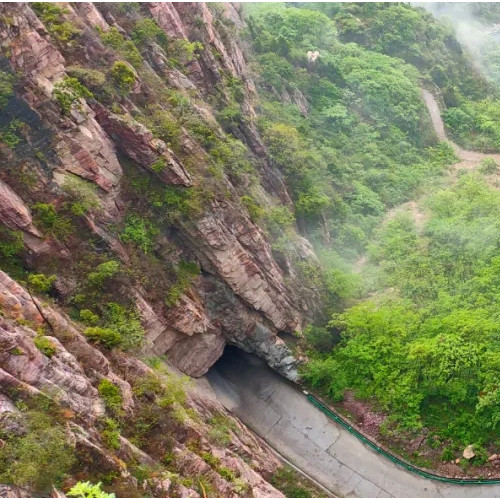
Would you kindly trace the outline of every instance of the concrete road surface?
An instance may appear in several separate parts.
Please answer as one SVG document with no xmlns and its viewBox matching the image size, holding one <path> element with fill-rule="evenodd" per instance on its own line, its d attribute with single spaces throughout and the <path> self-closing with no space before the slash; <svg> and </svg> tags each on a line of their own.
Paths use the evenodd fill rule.
<svg viewBox="0 0 500 500">
<path fill-rule="evenodd" d="M 232 348 L 226 348 L 225 354 L 206 376 L 222 404 L 292 463 L 338 496 L 351 497 L 500 497 L 500 485 L 452 485 L 422 478 L 401 468 L 363 444 L 343 428 L 327 417 L 307 400 L 300 390 L 267 367 L 261 359 Z"/>
</svg>

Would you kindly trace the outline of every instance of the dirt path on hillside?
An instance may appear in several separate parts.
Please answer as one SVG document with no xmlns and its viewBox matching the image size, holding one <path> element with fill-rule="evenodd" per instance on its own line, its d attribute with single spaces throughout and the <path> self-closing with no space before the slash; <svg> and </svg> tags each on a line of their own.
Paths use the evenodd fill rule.
<svg viewBox="0 0 500 500">
<path fill-rule="evenodd" d="M 500 154 L 487 154 L 463 149 L 448 138 L 446 132 L 440 109 L 436 99 L 432 93 L 422 88 L 422 96 L 430 115 L 433 127 L 436 134 L 439 139 L 450 144 L 459 159 L 451 168 L 449 172 L 449 185 L 453 185 L 456 181 L 461 170 L 468 170 L 473 171 L 477 169 L 483 160 L 489 158 L 494 159 L 500 166 Z M 422 231 L 425 223 L 428 217 L 423 210 L 421 206 L 420 200 L 412 200 L 393 208 L 387 212 L 382 223 L 385 224 L 394 218 L 398 213 L 407 212 L 412 216 L 418 233 Z M 361 273 L 368 260 L 366 255 L 361 255 L 354 265 L 353 272 L 357 274 Z M 499 188 L 498 176 L 496 175 L 489 181 L 492 186 Z"/>
<path fill-rule="evenodd" d="M 448 138 L 445 131 L 444 123 L 441 116 L 441 111 L 437 102 L 433 94 L 427 90 L 422 89 L 422 96 L 429 112 L 434 130 L 440 140 L 445 141 L 451 145 L 460 160 L 453 166 L 453 170 L 456 171 L 463 169 L 475 170 L 484 159 L 491 158 L 500 164 L 500 154 L 487 154 L 463 149 L 449 139 Z"/>
</svg>

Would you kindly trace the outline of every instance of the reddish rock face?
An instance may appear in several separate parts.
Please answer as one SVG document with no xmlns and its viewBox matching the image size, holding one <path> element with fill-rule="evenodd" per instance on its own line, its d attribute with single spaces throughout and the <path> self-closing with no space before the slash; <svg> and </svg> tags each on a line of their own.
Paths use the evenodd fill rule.
<svg viewBox="0 0 500 500">
<path fill-rule="evenodd" d="M 112 4 L 58 4 L 57 22 L 70 30 L 64 38 L 26 3 L 0 4 L 0 72 L 12 75 L 13 91 L 0 111 L 0 133 L 10 124 L 22 124 L 17 132 L 19 146 L 0 142 L 0 228 L 22 232 L 25 248 L 16 256 L 25 272 L 58 276 L 49 297 L 31 292 L 0 270 L 0 393 L 0 429 L 6 413 L 22 431 L 23 423 L 9 394 L 45 395 L 58 403 L 72 449 L 101 474 L 112 474 L 138 495 L 196 497 L 201 494 L 169 475 L 156 474 L 140 485 L 125 465 L 132 462 L 156 469 L 171 449 L 180 478 L 205 475 L 220 497 L 235 497 L 243 494 L 255 497 L 283 497 L 267 480 L 281 464 L 269 448 L 223 409 L 203 379 L 191 383 L 184 402 L 155 407 L 158 428 L 143 442 L 118 435 L 114 451 L 104 443 L 103 424 L 112 416 L 97 388 L 104 379 L 115 385 L 121 395 L 120 419 L 142 419 L 150 410 L 156 394 L 132 390 L 140 384 L 159 375 L 139 360 L 142 356 L 166 356 L 169 364 L 160 363 L 173 382 L 168 390 L 182 386 L 185 374 L 197 378 L 205 374 L 230 344 L 256 354 L 289 379 L 297 380 L 297 363 L 277 332 L 300 330 L 313 306 L 301 296 L 293 259 L 273 251 L 264 226 L 252 221 L 241 197 L 251 194 L 265 208 L 292 203 L 282 176 L 271 165 L 256 125 L 257 94 L 237 34 L 222 31 L 222 17 L 244 29 L 237 7 L 231 5 L 214 15 L 206 3 L 147 3 L 127 11 Z M 139 352 L 111 350 L 87 340 L 83 324 L 70 320 L 84 308 L 79 300 L 88 300 L 102 318 L 111 301 L 138 312 L 146 336 Z M 217 118 L 222 103 L 234 98 L 226 83 L 231 78 L 241 83 L 240 108 L 243 118 L 229 135 Z M 221 159 L 216 166 L 214 144 L 240 147 L 255 171 L 239 175 Z M 180 53 L 167 49 L 160 39 L 133 43 L 130 35 L 140 20 L 154 19 Z M 119 271 L 115 280 L 89 287 L 91 275 L 102 262 L 119 262 Z M 131 88 L 122 87 L 110 71 L 117 60 L 134 66 Z M 213 417 L 229 421 L 223 446 L 210 437 Z M 294 234 L 295 254 L 299 260 L 315 259 L 309 243 Z M 207 453 L 241 480 L 230 481 L 199 454 Z M 0 486 L 0 496 L 30 495 L 34 493 Z M 198 41 L 194 57 L 183 55 L 182 48 Z M 33 205 L 40 203 L 50 210 L 45 222 Z M 296 93 L 290 97 L 307 113 L 307 103 Z M 182 274 L 182 264 L 195 264 L 188 278 Z M 50 347 L 48 352 L 38 347 L 41 334 Z M 78 82 L 89 90 L 79 95 Z M 110 43 L 101 33 L 114 34 Z M 160 441 L 167 432 L 171 434 L 168 442 Z M 67 95 L 53 92 L 66 87 Z M 68 180 L 77 186 L 72 192 Z"/>
<path fill-rule="evenodd" d="M 181 123 L 178 150 L 168 145 L 134 117 L 153 104 L 161 109 L 166 103 L 156 99 L 154 88 L 150 88 L 151 73 L 158 72 L 159 84 L 182 93 L 190 100 L 197 119 L 210 124 L 218 137 L 225 137 L 209 102 L 216 93 L 225 93 L 224 74 L 242 80 L 241 110 L 244 116 L 237 133 L 255 160 L 263 203 L 272 204 L 275 198 L 288 205 L 290 198 L 280 174 L 269 165 L 265 148 L 255 125 L 257 95 L 240 45 L 234 36 L 221 36 L 212 13 L 205 3 L 175 4 L 167 3 L 147 3 L 148 11 L 169 38 L 201 42 L 205 48 L 181 70 L 168 67 L 168 55 L 155 43 L 145 53 L 153 67 L 146 66 L 148 77 L 137 71 L 134 89 L 127 97 L 116 97 L 114 103 L 82 98 L 65 116 L 52 95 L 55 83 L 63 79 L 69 66 L 92 68 L 106 60 L 106 69 L 124 56 L 103 44 L 95 26 L 106 33 L 113 26 L 126 37 L 139 14 L 114 16 L 106 5 L 85 3 L 69 5 L 63 17 L 79 28 L 82 38 L 66 46 L 53 40 L 40 20 L 26 4 L 0 4 L 0 40 L 10 51 L 11 70 L 21 72 L 23 79 L 16 89 L 16 99 L 31 112 L 26 141 L 44 145 L 43 155 L 21 158 L 36 174 L 36 187 L 21 189 L 7 177 L 0 179 L 0 223 L 10 229 L 23 231 L 32 263 L 54 259 L 64 263 L 79 259 L 78 234 L 73 235 L 70 243 L 55 240 L 33 224 L 29 207 L 38 202 L 51 203 L 59 209 L 67 200 L 63 188 L 70 173 L 94 185 L 99 201 L 99 210 L 92 210 L 79 220 L 96 240 L 92 243 L 128 267 L 134 260 L 134 249 L 122 241 L 120 234 L 127 216 L 137 212 L 125 193 L 124 158 L 132 161 L 140 176 L 152 175 L 155 183 L 199 190 L 205 188 L 208 151 Z M 178 221 L 173 229 L 155 221 L 162 233 L 155 247 L 156 255 L 168 262 L 170 249 L 175 246 L 176 260 L 195 260 L 203 270 L 174 306 L 169 307 L 143 289 L 140 278 L 124 292 L 135 302 L 147 332 L 147 349 L 156 354 L 167 354 L 171 362 L 187 374 L 198 377 L 204 374 L 222 353 L 227 341 L 264 358 L 270 365 L 291 379 L 297 379 L 296 362 L 277 335 L 279 331 L 300 331 L 306 315 L 312 313 L 314 301 L 299 300 L 300 290 L 285 277 L 296 277 L 294 265 L 286 256 L 274 255 L 264 230 L 251 220 L 240 199 L 246 191 L 232 182 L 229 176 L 223 175 L 217 182 L 221 194 L 212 195 L 199 215 Z M 58 264 L 60 299 L 66 300 L 74 287 L 74 277 L 66 273 L 66 265 Z M 296 236 L 296 253 L 303 261 L 315 257 L 307 241 Z M 223 16 L 242 28 L 243 22 L 234 6 L 226 6 Z M 80 358 L 90 365 L 91 353 L 80 343 L 78 349 Z M 295 92 L 291 98 L 307 113 L 307 102 Z M 104 363 L 98 355 L 94 368 L 105 373 Z M 148 204 L 146 194 L 140 204 Z"/>
<path fill-rule="evenodd" d="M 173 152 L 166 145 L 163 141 L 154 138 L 153 134 L 144 126 L 131 120 L 126 120 L 106 110 L 103 106 L 95 104 L 96 119 L 109 136 L 113 138 L 117 146 L 140 165 L 154 173 L 158 178 L 166 183 L 188 186 L 192 185 L 191 177 Z M 163 161 L 163 166 L 154 169 L 154 164 Z"/>
<path fill-rule="evenodd" d="M 7 184 L 0 180 L 0 222 L 12 230 L 26 230 L 31 231 L 37 234 L 36 230 L 33 226 L 31 213 L 22 200 Z"/>
<path fill-rule="evenodd" d="M 73 420 L 67 423 L 66 433 L 78 457 L 87 460 L 90 455 L 97 471 L 113 471 L 127 479 L 131 475 L 124 463 L 138 463 L 157 470 L 165 452 L 146 452 L 119 434 L 119 449 L 113 450 L 103 444 L 99 430 L 99 423 L 105 415 L 105 406 L 96 387 L 105 378 L 119 388 L 124 414 L 133 419 L 136 412 L 142 412 L 141 401 L 134 398 L 131 387 L 144 378 L 153 375 L 152 370 L 138 359 L 119 351 L 108 352 L 109 360 L 99 350 L 87 343 L 76 325 L 57 309 L 43 305 L 18 284 L 0 270 L 0 306 L 4 316 L 0 320 L 0 386 L 6 394 L 43 395 L 57 402 L 63 415 Z M 208 477 L 219 495 L 225 497 L 234 497 L 238 494 L 233 484 L 222 477 L 219 472 L 187 447 L 188 441 L 196 438 L 205 453 L 219 458 L 221 464 L 244 479 L 253 497 L 271 496 L 281 498 L 282 494 L 262 477 L 271 475 L 281 464 L 270 449 L 244 426 L 230 417 L 205 386 L 190 388 L 185 405 L 196 417 L 196 422 L 189 420 L 179 423 L 176 436 L 170 444 L 176 465 L 176 472 L 187 479 L 202 474 Z M 7 395 L 0 393 L 0 428 L 21 434 L 25 432 L 23 415 Z M 144 494 L 155 496 L 171 496 L 178 493 L 177 486 L 170 478 L 156 475 L 142 485 L 130 483 L 127 488 L 140 486 Z M 230 443 L 223 445 L 212 444 L 207 439 L 211 431 L 205 422 L 213 416 L 227 419 L 232 429 L 227 437 Z M 51 335 L 45 336 L 54 348 L 54 353 L 48 357 L 35 346 L 34 339 L 38 335 L 32 328 L 50 325 Z M 6 497 L 33 496 L 34 491 L 0 487 Z M 200 496 L 193 490 L 185 488 L 181 491 L 184 496 Z M 179 377 L 172 368 L 168 368 L 171 377 Z M 252 456 L 252 467 L 243 459 Z M 20 323 L 34 325 L 22 327 Z"/>
<path fill-rule="evenodd" d="M 10 60 L 13 67 L 27 77 L 32 78 L 43 88 L 50 90 L 50 83 L 64 75 L 64 56 L 48 41 L 43 36 L 45 29 L 43 25 L 32 11 L 27 4 L 3 4 L 0 8 L 0 12 L 9 22 L 3 24 L 0 33 L 0 40 L 10 46 Z"/>
</svg>

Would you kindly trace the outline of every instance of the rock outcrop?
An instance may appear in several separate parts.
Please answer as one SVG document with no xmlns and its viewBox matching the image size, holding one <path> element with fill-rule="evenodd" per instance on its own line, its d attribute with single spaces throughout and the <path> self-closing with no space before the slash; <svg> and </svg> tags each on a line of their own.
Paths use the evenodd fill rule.
<svg viewBox="0 0 500 500">
<path fill-rule="evenodd" d="M 159 85 L 167 84 L 186 97 L 197 96 L 191 106 L 192 120 L 211 124 L 217 137 L 225 137 L 208 102 L 218 91 L 230 98 L 224 83 L 229 76 L 242 82 L 241 110 L 245 118 L 232 133 L 245 143 L 259 172 L 263 202 L 272 205 L 274 197 L 289 204 L 288 192 L 279 173 L 270 166 L 255 123 L 256 91 L 242 51 L 234 35 L 229 34 L 217 17 L 240 27 L 244 26 L 234 5 L 213 13 L 206 4 L 152 3 L 128 14 L 106 5 L 82 3 L 60 9 L 60 20 L 78 27 L 70 41 L 59 39 L 26 4 L 5 4 L 0 7 L 0 37 L 8 63 L 1 64 L 2 71 L 23 74 L 6 106 L 2 124 L 17 119 L 25 124 L 17 147 L 0 151 L 13 168 L 0 171 L 0 223 L 12 231 L 22 231 L 28 252 L 26 258 L 32 270 L 52 272 L 57 261 L 59 301 L 71 302 L 75 287 L 74 267 L 65 264 L 82 253 L 103 252 L 129 266 L 137 257 L 135 248 L 122 242 L 119 232 L 134 209 L 130 199 L 131 185 L 148 174 L 156 184 L 201 191 L 209 181 L 209 153 L 201 140 L 181 123 L 177 150 L 134 117 L 146 115 Z M 155 258 L 195 260 L 203 272 L 169 309 L 140 285 L 141 279 L 131 281 L 126 292 L 136 305 L 148 334 L 146 348 L 157 354 L 167 354 L 171 362 L 187 374 L 198 377 L 204 374 L 222 353 L 227 342 L 265 358 L 270 365 L 291 379 L 297 379 L 296 362 L 277 335 L 280 331 L 299 332 L 311 309 L 300 297 L 301 291 L 287 277 L 296 278 L 294 264 L 287 258 L 274 253 L 264 230 L 251 220 L 239 198 L 246 193 L 244 183 L 239 187 L 230 176 L 224 175 L 217 181 L 218 194 L 203 194 L 208 199 L 200 213 L 168 225 L 162 222 L 170 216 L 165 212 L 154 221 L 162 234 L 155 246 Z M 105 44 L 100 34 L 115 29 L 126 37 L 131 25 L 145 15 L 153 18 L 171 41 L 200 42 L 204 48 L 194 58 L 187 60 L 184 74 L 169 63 L 168 55 L 157 43 L 149 46 L 161 69 L 144 62 L 144 72 L 135 72 L 137 80 L 131 95 L 116 94 L 112 104 L 107 97 L 81 98 L 64 114 L 53 95 L 54 85 L 66 78 L 68 68 L 79 68 L 85 82 L 95 73 L 124 57 L 124 51 Z M 94 186 L 100 204 L 74 223 L 83 231 L 63 240 L 35 223 L 29 207 L 41 202 L 68 211 L 68 193 L 64 186 L 71 174 Z M 24 185 L 10 173 L 17 169 L 29 172 L 34 180 Z M 172 113 L 170 102 L 154 102 L 161 112 Z M 163 201 L 155 199 L 147 214 L 151 217 Z M 301 239 L 296 237 L 299 259 L 311 259 L 299 249 Z M 136 180 L 130 181 L 124 169 L 135 169 Z M 302 96 L 293 96 L 307 113 Z M 139 202 L 146 206 L 148 194 Z"/>
<path fill-rule="evenodd" d="M 256 125 L 258 98 L 237 32 L 245 27 L 236 5 L 195 3 L 100 4 L 53 4 L 48 13 L 44 4 L 0 3 L 0 82 L 4 82 L 0 102 L 0 236 L 0 332 L 0 429 L 12 429 L 15 436 L 28 432 L 26 415 L 15 406 L 17 399 L 49 398 L 60 410 L 67 436 L 88 478 L 96 471 L 115 477 L 115 487 L 140 495 L 198 497 L 208 493 L 226 496 L 282 496 L 267 480 L 280 464 L 269 449 L 223 409 L 202 381 L 187 391 L 186 400 L 172 401 L 163 391 L 183 387 L 181 373 L 202 378 L 230 344 L 264 358 L 269 365 L 291 380 L 298 380 L 297 361 L 278 334 L 300 332 L 319 302 L 301 290 L 298 263 L 314 261 L 312 246 L 292 229 L 287 251 L 276 248 L 262 218 L 254 217 L 247 202 L 251 194 L 264 211 L 291 202 L 282 174 L 272 166 Z M 140 348 L 130 355 L 89 342 L 82 324 L 69 319 L 68 315 L 113 332 L 120 321 L 136 325 L 138 317 L 146 336 Z M 121 407 L 111 410 L 99 387 L 117 387 Z M 132 473 L 136 464 L 163 471 L 139 483 Z M 228 125 L 219 116 L 227 105 L 237 106 L 241 118 Z M 148 414 L 155 432 L 138 437 L 134 426 Z M 138 358 L 167 355 L 158 374 Z M 307 102 L 298 91 L 288 97 L 307 115 Z M 0 496 L 27 495 L 22 489 L 0 486 Z M 203 477 L 214 490 L 207 492 L 187 477 Z M 29 290 L 2 270 L 31 283 Z M 175 472 L 162 466 L 171 459 L 175 464 Z M 105 428 L 119 420 L 120 432 Z M 105 439 L 115 433 L 112 447 Z M 110 311 L 121 311 L 119 321 Z"/>
<path fill-rule="evenodd" d="M 107 353 L 108 357 L 87 342 L 76 325 L 55 308 L 42 304 L 23 288 L 4 273 L 0 272 L 0 394 L 0 431 L 24 434 L 23 414 L 12 401 L 13 393 L 26 398 L 43 395 L 65 410 L 69 435 L 77 456 L 85 462 L 92 461 L 93 467 L 118 473 L 123 488 L 138 488 L 143 495 L 169 496 L 181 493 L 187 496 L 201 496 L 190 488 L 184 489 L 175 475 L 156 475 L 139 485 L 127 469 L 127 464 L 139 463 L 158 470 L 160 457 L 155 448 L 145 451 L 131 443 L 125 436 L 120 436 L 118 449 L 109 449 L 98 431 L 99 421 L 105 414 L 105 403 L 96 388 L 104 377 L 120 389 L 123 410 L 133 423 L 143 412 L 146 401 L 133 395 L 131 388 L 150 377 L 155 376 L 153 370 L 137 359 L 119 352 Z M 268 477 L 280 464 L 271 450 L 240 423 L 228 415 L 206 386 L 196 387 L 188 389 L 187 401 L 183 404 L 197 419 L 178 421 L 172 453 L 178 475 L 187 478 L 204 476 L 220 496 L 231 497 L 243 493 L 239 488 L 255 497 L 283 497 L 281 493 L 269 484 L 261 475 Z M 214 416 L 225 419 L 230 429 L 223 445 L 208 441 L 211 431 L 209 421 Z M 42 328 L 48 335 L 44 335 L 55 350 L 51 355 L 44 354 L 34 343 Z M 22 496 L 30 496 L 33 491 L 22 491 L 4 486 L 5 495 L 13 496 L 16 492 Z M 233 482 L 219 475 L 220 467 L 230 470 L 239 481 Z M 178 391 L 183 383 L 173 368 L 165 368 L 175 380 Z M 196 454 L 186 444 L 197 442 Z M 203 457 L 215 457 L 209 464 Z M 252 457 L 251 467 L 245 460 Z"/>
</svg>

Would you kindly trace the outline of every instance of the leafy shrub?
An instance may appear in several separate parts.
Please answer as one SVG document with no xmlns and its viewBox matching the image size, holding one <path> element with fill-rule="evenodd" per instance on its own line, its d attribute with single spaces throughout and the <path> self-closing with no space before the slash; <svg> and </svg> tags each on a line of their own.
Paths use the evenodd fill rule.
<svg viewBox="0 0 500 500">
<path fill-rule="evenodd" d="M 92 210 L 100 207 L 100 200 L 96 193 L 96 187 L 95 185 L 76 176 L 71 174 L 69 174 L 65 179 L 62 185 L 62 188 L 72 199 L 69 205 L 71 213 L 76 216 L 82 216 Z"/>
<path fill-rule="evenodd" d="M 118 273 L 120 269 L 120 265 L 118 261 L 111 260 L 102 263 L 97 266 L 96 271 L 89 273 L 88 278 L 90 285 L 97 287 L 102 287 L 106 281 L 114 277 Z"/>
<path fill-rule="evenodd" d="M 122 413 L 122 409 L 123 399 L 119 387 L 107 379 L 102 379 L 98 387 L 98 391 L 100 396 L 104 401 L 107 410 L 108 410 L 114 415 L 119 415 Z"/>
<path fill-rule="evenodd" d="M 116 61 L 113 65 L 111 69 L 111 76 L 113 80 L 123 94 L 128 94 L 132 90 L 134 86 L 136 81 L 136 77 L 135 73 L 131 67 L 126 63 L 122 61 Z"/>
<path fill-rule="evenodd" d="M 20 120 L 14 119 L 9 124 L 4 127 L 0 128 L 0 141 L 7 145 L 11 149 L 13 149 L 21 142 L 22 138 L 18 133 L 23 129 L 24 125 Z"/>
<path fill-rule="evenodd" d="M 133 66 L 137 68 L 142 65 L 142 59 L 141 55 L 132 41 L 125 39 L 121 34 L 116 27 L 112 27 L 106 32 L 101 32 L 100 37 L 104 44 L 114 49 Z M 134 77 L 134 83 L 135 81 L 135 75 Z"/>
<path fill-rule="evenodd" d="M 81 498 L 115 498 L 115 494 L 106 492 L 101 489 L 101 482 L 94 485 L 88 481 L 84 482 L 80 481 L 74 485 L 66 494 L 68 497 Z"/>
<path fill-rule="evenodd" d="M 121 335 L 113 330 L 107 328 L 95 327 L 90 327 L 84 330 L 84 334 L 88 339 L 96 343 L 101 344 L 106 347 L 110 349 L 116 347 L 120 345 L 122 341 Z"/>
<path fill-rule="evenodd" d="M 210 150 L 210 159 L 215 165 L 234 175 L 239 175 L 253 171 L 253 167 L 249 160 L 248 151 L 240 140 L 227 138 L 225 141 L 217 140 L 215 141 Z"/>
<path fill-rule="evenodd" d="M 93 96 L 92 92 L 83 85 L 80 82 L 77 78 L 69 77 L 65 77 L 61 82 L 57 82 L 54 86 L 53 95 L 60 105 L 63 114 L 68 115 L 70 112 L 72 107 L 76 104 L 77 109 L 81 110 L 82 108 L 81 104 L 78 100 L 86 98 L 92 98 Z"/>
<path fill-rule="evenodd" d="M 116 9 L 121 13 L 129 14 L 140 11 L 141 2 L 130 2 L 126 1 L 128 2 L 116 2 Z"/>
<path fill-rule="evenodd" d="M 60 43 L 67 44 L 77 37 L 82 32 L 70 22 L 63 19 L 63 15 L 69 13 L 68 9 L 60 7 L 56 4 L 48 2 L 35 2 L 30 5 L 40 18 L 51 36 Z"/>
<path fill-rule="evenodd" d="M 486 158 L 481 161 L 481 162 L 479 166 L 479 172 L 483 174 L 493 174 L 498 172 L 499 166 L 497 162 L 492 158 Z"/>
<path fill-rule="evenodd" d="M 276 206 L 271 208 L 267 211 L 265 215 L 266 225 L 270 233 L 275 237 L 286 232 L 286 231 L 294 226 L 295 222 L 295 216 L 291 210 L 285 206 Z"/>
<path fill-rule="evenodd" d="M 455 456 L 454 451 L 452 447 L 445 447 L 442 452 L 441 457 L 441 461 L 449 461 L 454 460 Z"/>
<path fill-rule="evenodd" d="M 26 434 L 22 436 L 8 436 L 0 450 L 0 481 L 18 486 L 32 488 L 37 492 L 47 492 L 52 485 L 57 485 L 69 471 L 75 460 L 74 452 L 67 442 L 64 428 L 54 423 L 47 414 L 40 412 L 30 412 L 25 415 L 28 429 Z"/>
<path fill-rule="evenodd" d="M 47 293 L 52 287 L 57 278 L 55 275 L 47 276 L 43 274 L 29 274 L 28 277 L 28 285 L 30 289 L 37 293 Z"/>
<path fill-rule="evenodd" d="M 487 462 L 489 455 L 488 451 L 482 446 L 476 443 L 473 447 L 475 455 L 472 460 L 472 464 L 479 466 L 483 465 Z"/>
<path fill-rule="evenodd" d="M 136 215 L 129 215 L 125 220 L 125 226 L 120 235 L 121 242 L 129 243 L 133 243 L 139 247 L 144 253 L 149 253 L 153 248 L 154 242 L 154 238 L 159 234 L 159 230 L 149 222 Z"/>
<path fill-rule="evenodd" d="M 153 374 L 148 375 L 138 380 L 133 389 L 135 395 L 142 396 L 149 394 L 155 394 L 157 405 L 162 408 L 167 408 L 177 406 L 184 406 L 186 403 L 186 385 L 189 380 L 185 377 L 180 377 L 173 374 L 164 369 L 159 369 Z"/>
<path fill-rule="evenodd" d="M 121 339 L 121 349 L 126 350 L 139 347 L 144 337 L 145 332 L 141 324 L 138 312 L 134 309 L 128 309 L 114 302 L 109 302 L 104 306 L 102 313 L 105 326 L 118 334 Z"/>
<path fill-rule="evenodd" d="M 170 307 L 175 305 L 178 301 L 183 293 L 184 294 L 191 285 L 192 279 L 200 273 L 200 269 L 196 263 L 190 262 L 182 261 L 178 263 L 177 272 L 177 276 L 176 283 L 170 287 L 165 301 L 166 305 Z"/>
<path fill-rule="evenodd" d="M 241 78 L 235 76 L 227 72 L 224 76 L 224 85 L 227 90 L 229 90 L 232 101 L 233 99 L 237 103 L 242 103 L 244 99 L 245 93 L 245 87 L 243 82 Z"/>
<path fill-rule="evenodd" d="M 158 138 L 164 141 L 168 145 L 175 150 L 179 147 L 182 131 L 179 119 L 174 118 L 169 112 L 160 108 L 158 109 L 152 109 L 150 119 L 145 120 L 145 124 L 154 134 Z"/>
<path fill-rule="evenodd" d="M 225 467 L 221 466 L 220 459 L 209 452 L 202 452 L 200 455 L 203 460 L 222 477 L 228 481 L 234 481 L 235 477 L 235 473 L 231 470 Z"/>
<path fill-rule="evenodd" d="M 13 85 L 15 78 L 12 74 L 2 71 L 0 71 L 0 109 L 4 107 L 8 102 L 14 93 Z"/>
<path fill-rule="evenodd" d="M 212 468 L 215 469 L 220 466 L 220 459 L 209 452 L 202 452 L 200 455 L 203 460 Z"/>
<path fill-rule="evenodd" d="M 257 60 L 259 64 L 259 73 L 261 80 L 265 87 L 270 89 L 274 88 L 281 93 L 287 81 L 293 80 L 294 74 L 294 67 L 284 58 L 274 53 L 267 53 L 259 56 Z"/>
<path fill-rule="evenodd" d="M 110 449 L 115 450 L 120 449 L 120 427 L 118 423 L 114 419 L 110 418 L 105 418 L 102 423 L 103 429 L 101 432 L 101 437 L 103 441 Z"/>
<path fill-rule="evenodd" d="M 143 46 L 149 43 L 154 42 L 158 43 L 161 47 L 166 48 L 168 40 L 166 33 L 159 27 L 155 20 L 148 18 L 137 21 L 131 34 L 131 39 L 137 44 L 135 45 Z"/>
<path fill-rule="evenodd" d="M 256 222 L 262 218 L 265 214 L 265 210 L 259 205 L 255 201 L 251 196 L 245 195 L 240 198 L 240 200 L 247 209 L 250 215 L 250 219 L 254 222 Z"/>
<path fill-rule="evenodd" d="M 191 102 L 188 96 L 184 93 L 180 91 L 174 90 L 170 90 L 169 92 L 168 103 L 173 107 L 172 112 L 177 118 L 183 122 L 187 116 L 191 116 L 193 111 Z"/>
<path fill-rule="evenodd" d="M 275 487 L 284 493 L 287 498 L 310 498 L 316 496 L 315 492 L 302 485 L 302 481 L 300 475 L 293 469 L 289 466 L 283 466 L 276 470 L 270 479 L 270 483 Z"/>
<path fill-rule="evenodd" d="M 74 227 L 69 219 L 57 213 L 55 206 L 51 204 L 37 203 L 31 208 L 33 208 L 35 223 L 41 227 L 43 231 L 65 242 L 74 231 Z"/>
<path fill-rule="evenodd" d="M 208 125 L 202 121 L 198 119 L 191 119 L 186 125 L 190 132 L 205 148 L 210 149 L 220 141 L 217 136 L 214 130 Z"/>
<path fill-rule="evenodd" d="M 217 445 L 222 446 L 226 446 L 230 444 L 231 440 L 231 431 L 235 432 L 237 428 L 234 422 L 230 418 L 225 415 L 221 413 L 216 413 L 208 419 L 207 423 L 211 425 L 208 433 L 208 437 L 210 441 Z"/>
<path fill-rule="evenodd" d="M 80 66 L 70 66 L 65 69 L 69 76 L 78 79 L 81 83 L 84 86 L 91 90 L 99 90 L 104 85 L 106 81 L 106 77 L 104 73 L 98 70 L 87 68 Z"/>
<path fill-rule="evenodd" d="M 203 45 L 200 41 L 191 42 L 183 38 L 172 40 L 169 44 L 169 55 L 171 56 L 170 60 L 176 65 L 188 63 L 199 57 L 197 53 L 203 50 Z"/>
<path fill-rule="evenodd" d="M 197 191 L 193 188 L 183 188 L 175 186 L 166 186 L 164 189 L 164 195 L 162 204 L 170 221 L 182 220 L 183 218 L 196 216 L 200 213 L 202 209 L 199 191 Z"/>
<path fill-rule="evenodd" d="M 236 479 L 235 474 L 233 471 L 226 467 L 221 466 L 219 467 L 218 467 L 217 471 L 221 477 L 222 477 L 228 481 L 232 482 Z"/>
<path fill-rule="evenodd" d="M 154 172 L 159 173 L 163 172 L 167 165 L 166 161 L 164 157 L 159 157 L 151 166 L 151 168 Z"/>
<path fill-rule="evenodd" d="M 34 339 L 34 343 L 40 352 L 50 358 L 58 351 L 54 343 L 50 339 L 45 336 L 41 335 L 37 335 Z"/>
<path fill-rule="evenodd" d="M 326 327 L 321 327 L 312 325 L 308 325 L 304 330 L 304 336 L 308 344 L 314 349 L 319 352 L 326 353 L 330 352 L 333 348 L 340 340 L 339 336 Z"/>
<path fill-rule="evenodd" d="M 82 322 L 88 325 L 92 326 L 96 325 L 99 321 L 99 316 L 88 309 L 84 309 L 79 312 L 79 317 Z"/>
<path fill-rule="evenodd" d="M 12 231 L 3 226 L 0 226 L 0 268 L 6 267 L 14 262 L 15 257 L 22 251 L 24 247 L 23 236 L 21 231 Z"/>
<path fill-rule="evenodd" d="M 242 112 L 239 105 L 236 103 L 231 103 L 215 114 L 218 120 L 224 128 L 229 129 L 233 127 L 237 127 L 242 119 Z"/>
</svg>

